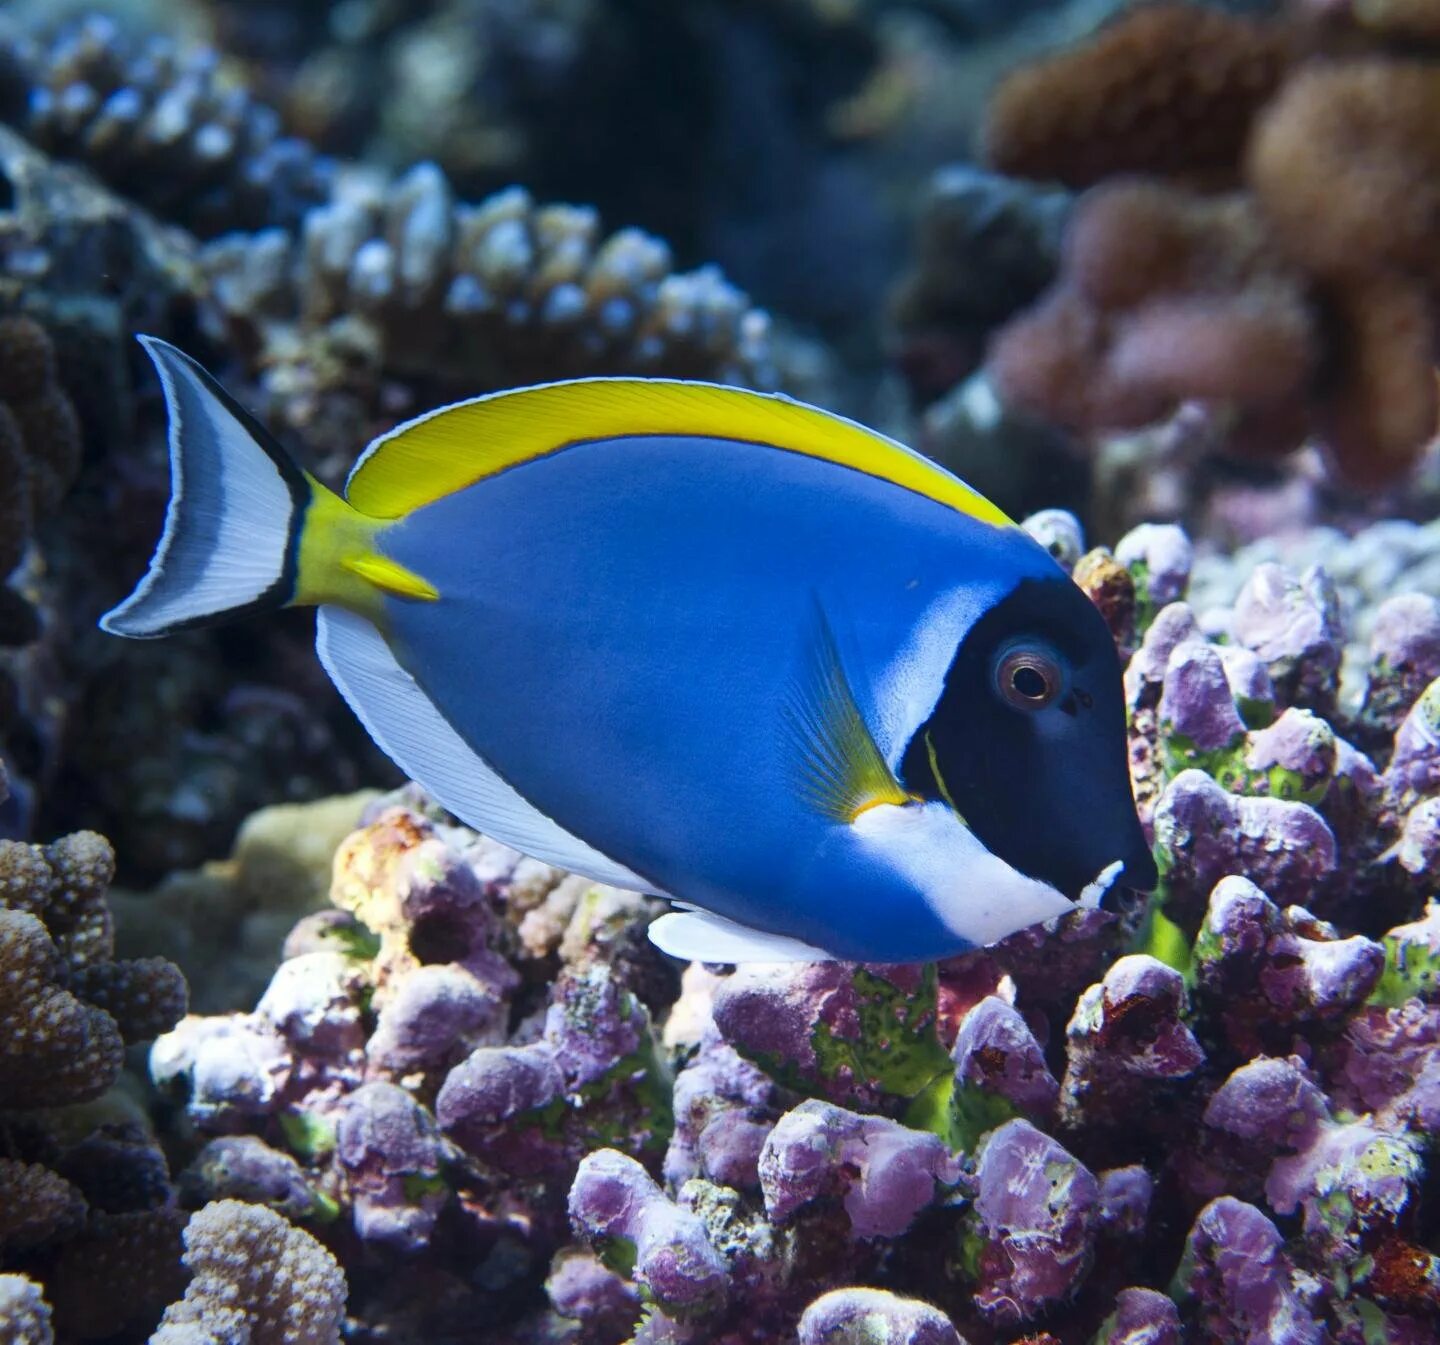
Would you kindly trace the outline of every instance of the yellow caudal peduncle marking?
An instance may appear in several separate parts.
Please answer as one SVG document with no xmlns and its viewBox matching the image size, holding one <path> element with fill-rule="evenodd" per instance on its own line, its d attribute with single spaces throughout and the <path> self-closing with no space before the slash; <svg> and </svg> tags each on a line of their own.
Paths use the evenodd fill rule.
<svg viewBox="0 0 1440 1345">
<path fill-rule="evenodd" d="M 384 556 L 373 554 L 345 558 L 341 564 L 370 584 L 392 595 L 423 601 L 436 601 L 440 592 L 430 583 L 398 563 Z"/>
<path fill-rule="evenodd" d="M 725 438 L 763 444 L 846 466 L 921 494 L 986 523 L 1007 527 L 1012 521 L 988 500 L 930 460 L 854 422 L 782 397 L 703 383 L 617 378 L 558 383 L 496 394 L 447 407 L 420 418 L 376 441 L 352 473 L 345 495 L 352 506 L 371 517 L 391 520 L 504 470 L 578 442 L 656 434 Z"/>
<path fill-rule="evenodd" d="M 439 598 L 439 591 L 426 580 L 377 550 L 377 538 L 387 521 L 364 515 L 308 475 L 312 494 L 302 524 L 299 545 L 296 588 L 292 605 L 335 603 L 379 622 L 382 615 L 382 597 L 388 595 L 431 602 Z"/>
</svg>

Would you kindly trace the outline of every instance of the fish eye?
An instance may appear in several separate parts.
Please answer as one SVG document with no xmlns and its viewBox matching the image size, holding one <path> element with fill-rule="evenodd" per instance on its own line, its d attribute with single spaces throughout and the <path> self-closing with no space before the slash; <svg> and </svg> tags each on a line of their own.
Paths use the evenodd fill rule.
<svg viewBox="0 0 1440 1345">
<path fill-rule="evenodd" d="M 1064 669 L 1055 652 L 1044 643 L 1029 640 L 1010 642 L 999 651 L 994 665 L 994 684 L 999 697 L 1013 708 L 1029 711 L 1039 710 L 1051 704 L 1062 691 L 1065 683 Z"/>
</svg>

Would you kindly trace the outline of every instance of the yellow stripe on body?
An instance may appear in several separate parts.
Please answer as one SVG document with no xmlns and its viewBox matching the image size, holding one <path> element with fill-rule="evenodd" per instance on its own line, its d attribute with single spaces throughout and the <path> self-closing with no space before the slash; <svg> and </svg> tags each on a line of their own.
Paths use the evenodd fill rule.
<svg viewBox="0 0 1440 1345">
<path fill-rule="evenodd" d="M 307 474 L 313 494 L 301 526 L 295 592 L 290 605 L 337 604 L 382 624 L 382 599 L 387 595 L 431 602 L 439 598 L 439 591 L 425 579 L 376 550 L 376 537 L 388 521 L 365 515 Z"/>
<path fill-rule="evenodd" d="M 992 503 L 935 463 L 889 439 L 844 418 L 779 396 L 708 384 L 654 379 L 599 378 L 544 385 L 490 395 L 434 411 L 376 440 L 351 475 L 345 494 L 351 506 L 377 519 L 395 519 L 497 473 L 579 442 L 645 435 L 713 437 L 757 443 L 835 463 L 893 483 L 995 526 L 1012 526 L 1012 521 Z"/>
</svg>

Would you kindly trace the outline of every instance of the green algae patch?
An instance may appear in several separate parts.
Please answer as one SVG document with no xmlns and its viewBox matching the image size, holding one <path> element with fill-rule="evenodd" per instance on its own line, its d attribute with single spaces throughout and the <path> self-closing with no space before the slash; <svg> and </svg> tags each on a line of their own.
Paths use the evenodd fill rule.
<svg viewBox="0 0 1440 1345">
<path fill-rule="evenodd" d="M 280 1116 L 280 1126 L 287 1145 L 297 1156 L 310 1163 L 321 1159 L 333 1151 L 336 1145 L 336 1131 L 334 1123 L 328 1118 L 310 1112 L 287 1112 Z"/>
</svg>

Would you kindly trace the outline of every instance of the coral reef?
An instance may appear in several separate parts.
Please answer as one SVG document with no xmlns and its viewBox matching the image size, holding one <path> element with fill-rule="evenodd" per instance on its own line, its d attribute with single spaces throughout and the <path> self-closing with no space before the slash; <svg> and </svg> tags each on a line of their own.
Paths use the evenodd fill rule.
<svg viewBox="0 0 1440 1345">
<path fill-rule="evenodd" d="M 1059 1345 L 1432 1340 L 1440 1306 L 1435 1154 L 1440 1115 L 1440 538 L 1424 486 L 1349 511 L 1304 441 L 1320 442 L 1352 481 L 1400 480 L 1434 426 L 1435 15 L 1413 0 L 1135 7 L 1074 46 L 1121 6 L 1100 0 L 1045 7 L 974 0 L 699 0 L 602 8 L 590 0 L 289 5 L 147 0 L 88 21 L 17 3 L 0 20 L 0 748 L 14 792 L 1 808 L 0 944 L 0 1342 L 504 1342 L 508 1345 Z M 563 874 L 460 827 L 413 786 L 381 796 L 346 792 L 392 780 L 316 669 L 303 619 L 116 653 L 91 628 L 155 539 L 168 480 L 161 407 L 130 336 L 155 331 L 202 355 L 322 477 L 338 480 L 366 440 L 414 412 L 511 383 L 613 371 L 724 379 L 829 398 L 880 424 L 904 419 L 866 384 L 882 345 L 868 320 L 917 185 L 965 139 L 977 97 L 999 67 L 1046 50 L 996 93 L 984 167 L 944 169 L 920 203 L 914 260 L 892 303 L 890 348 L 925 415 L 917 440 L 1009 505 L 1084 504 L 1098 548 L 1057 508 L 1024 523 L 1094 602 L 1121 651 L 1135 793 L 1162 872 L 1153 901 L 1128 893 L 936 966 L 675 966 L 645 936 L 662 903 Z M 843 342 L 844 388 L 826 351 L 758 309 L 728 276 Z M 1055 424 L 1096 437 L 1093 466 Z M 1206 466 L 1222 444 L 1245 463 Z"/>
<path fill-rule="evenodd" d="M 258 1345 L 338 1345 L 346 1291 L 345 1280 L 335 1259 L 314 1238 L 268 1209 L 235 1201 L 218 1201 L 197 1212 L 186 1225 L 184 1262 L 192 1277 L 182 1299 L 168 1306 L 152 1339 L 158 1345 L 189 1345 L 197 1341 L 244 1338 Z"/>
<path fill-rule="evenodd" d="M 770 388 L 781 379 L 770 348 L 769 320 L 713 267 L 679 274 L 666 243 L 635 228 L 604 236 L 593 208 L 536 204 L 523 188 L 506 189 L 473 206 L 458 201 L 442 171 L 423 163 L 392 181 L 347 180 L 327 203 L 307 211 L 298 230 L 224 235 L 200 255 L 213 297 L 212 323 L 260 369 L 262 406 L 271 422 L 303 435 L 314 453 L 347 467 L 363 443 L 405 409 L 394 401 L 404 383 L 438 400 L 558 377 L 614 372 L 694 377 Z"/>
<path fill-rule="evenodd" d="M 196 1156 L 180 1182 L 189 1200 L 248 1198 L 426 1273 L 434 1301 L 418 1306 L 357 1282 L 349 1311 L 372 1332 L 422 1320 L 431 1340 L 456 1339 L 473 1293 L 457 1268 L 479 1264 L 487 1292 L 503 1291 L 513 1337 L 592 1341 L 983 1340 L 1422 1340 L 1440 1302 L 1427 1183 L 1440 1112 L 1434 883 L 1440 776 L 1432 729 L 1440 689 L 1434 600 L 1396 595 L 1371 623 L 1358 696 L 1337 694 L 1347 621 L 1328 575 L 1260 562 L 1229 592 L 1212 581 L 1203 622 L 1187 602 L 1196 549 L 1178 527 L 1145 526 L 1107 552 L 1084 553 L 1076 521 L 1054 514 L 1027 521 L 1099 599 L 1126 650 L 1132 765 L 1163 873 L 1155 903 L 1082 912 L 932 968 L 816 964 L 687 969 L 677 994 L 618 932 L 641 929 L 652 908 L 605 894 L 429 817 L 413 793 L 376 803 L 338 853 L 329 914 L 306 916 L 254 1013 L 188 1021 L 153 1048 L 152 1072 L 183 1103 Z M 1377 595 L 1355 590 L 1343 610 L 1374 613 Z"/>
</svg>

